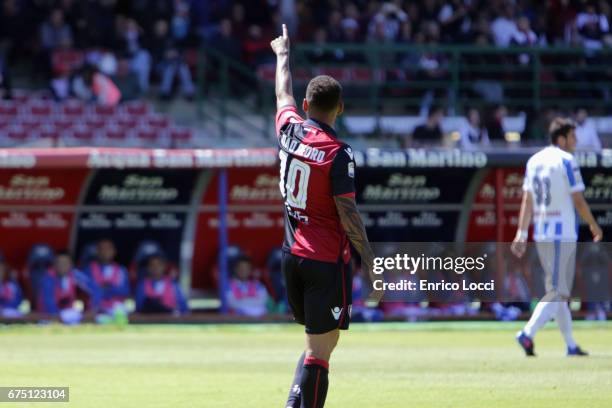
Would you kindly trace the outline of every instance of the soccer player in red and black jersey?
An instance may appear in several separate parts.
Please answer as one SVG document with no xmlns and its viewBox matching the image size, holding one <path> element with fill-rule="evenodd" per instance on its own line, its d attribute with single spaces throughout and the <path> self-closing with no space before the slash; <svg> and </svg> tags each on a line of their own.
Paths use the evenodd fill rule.
<svg viewBox="0 0 612 408">
<path fill-rule="evenodd" d="M 350 257 L 349 241 L 360 254 L 363 267 L 371 271 L 373 253 L 355 203 L 355 163 L 351 147 L 339 140 L 333 127 L 337 117 L 343 112 L 342 91 L 340 84 L 330 76 L 318 76 L 309 81 L 302 107 L 307 116 L 306 120 L 299 115 L 293 95 L 289 61 L 289 40 L 286 26 L 283 24 L 283 34 L 270 43 L 277 57 L 276 78 L 276 92 L 277 104 L 276 129 L 279 145 L 280 169 L 280 187 L 285 205 L 285 236 L 283 250 L 282 270 L 286 281 L 289 303 L 296 321 L 306 327 L 306 348 L 299 361 L 286 406 L 292 408 L 316 408 L 324 406 L 328 385 L 328 373 L 330 356 L 339 339 L 339 330 L 348 330 L 351 308 L 352 277 L 348 265 Z"/>
</svg>

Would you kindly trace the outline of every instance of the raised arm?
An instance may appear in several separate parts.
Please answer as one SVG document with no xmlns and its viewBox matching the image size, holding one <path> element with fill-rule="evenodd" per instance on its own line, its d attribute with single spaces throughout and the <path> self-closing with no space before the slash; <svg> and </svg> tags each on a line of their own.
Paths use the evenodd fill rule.
<svg viewBox="0 0 612 408">
<path fill-rule="evenodd" d="M 287 106 L 295 106 L 296 104 L 293 95 L 292 80 L 289 65 L 289 54 L 290 44 L 287 27 L 284 23 L 282 26 L 282 35 L 278 37 L 271 42 L 271 47 L 276 55 L 277 60 L 275 84 L 277 107 L 277 109 Z"/>
</svg>

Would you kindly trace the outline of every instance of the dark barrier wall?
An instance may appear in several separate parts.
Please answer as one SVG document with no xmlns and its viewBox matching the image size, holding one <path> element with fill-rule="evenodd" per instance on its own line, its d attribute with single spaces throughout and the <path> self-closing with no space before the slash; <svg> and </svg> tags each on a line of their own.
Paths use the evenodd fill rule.
<svg viewBox="0 0 612 408">
<path fill-rule="evenodd" d="M 131 264 L 137 247 L 142 241 L 153 240 L 162 244 L 169 258 L 180 268 L 182 285 L 194 288 L 216 288 L 219 277 L 217 262 L 220 249 L 220 226 L 225 225 L 228 244 L 240 246 L 252 257 L 256 265 L 263 267 L 269 252 L 280 245 L 282 240 L 282 207 L 279 196 L 275 149 L 229 150 L 82 149 L 0 149 L 0 247 L 11 265 L 23 268 L 29 248 L 35 243 L 46 242 L 56 249 L 69 248 L 79 256 L 85 246 L 103 237 L 109 237 L 118 244 L 120 262 Z M 523 167 L 531 152 L 463 152 L 456 150 L 425 150 L 385 151 L 372 149 L 356 153 L 358 201 L 372 242 L 443 241 L 510 241 L 515 233 L 521 194 Z M 604 232 L 606 242 L 612 235 L 612 151 L 606 150 L 603 155 L 577 154 L 587 189 L 585 193 Z M 581 238 L 588 239 L 588 231 L 582 227 Z M 226 200 L 225 212 L 220 205 L 222 195 Z M 219 183 L 223 176 L 228 183 Z"/>
</svg>

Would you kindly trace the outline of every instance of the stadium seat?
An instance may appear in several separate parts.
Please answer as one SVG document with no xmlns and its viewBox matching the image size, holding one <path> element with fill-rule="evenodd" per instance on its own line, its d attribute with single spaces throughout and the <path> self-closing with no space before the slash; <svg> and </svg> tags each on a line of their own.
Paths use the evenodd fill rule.
<svg viewBox="0 0 612 408">
<path fill-rule="evenodd" d="M 30 104 L 27 108 L 29 114 L 36 116 L 50 116 L 54 111 L 54 106 L 53 102 L 44 100 L 38 100 Z"/>
<path fill-rule="evenodd" d="M 83 52 L 75 50 L 67 49 L 62 49 L 53 52 L 52 57 L 52 68 L 55 73 L 59 73 L 63 74 L 72 72 L 82 66 L 85 60 L 85 56 Z"/>
<path fill-rule="evenodd" d="M 169 132 L 169 136 L 171 145 L 171 147 L 176 148 L 184 148 L 191 147 L 193 143 L 193 137 L 192 133 L 190 129 L 186 128 L 173 127 Z"/>
<path fill-rule="evenodd" d="M 93 113 L 97 114 L 95 115 L 111 116 L 115 115 L 117 112 L 117 108 L 114 106 L 99 105 L 95 105 L 93 109 Z"/>
<path fill-rule="evenodd" d="M 24 130 L 29 133 L 39 128 L 42 124 L 40 119 L 36 117 L 32 116 L 21 116 L 19 119 L 19 123 Z"/>
<path fill-rule="evenodd" d="M 109 126 L 100 131 L 103 139 L 103 144 L 107 146 L 122 146 L 126 144 L 127 140 L 127 132 L 121 128 L 117 126 Z"/>
<path fill-rule="evenodd" d="M 126 114 L 122 115 L 120 115 L 116 117 L 116 119 L 112 121 L 118 126 L 126 131 L 132 130 L 137 126 L 138 122 L 135 118 Z"/>
<path fill-rule="evenodd" d="M 167 138 L 164 138 L 160 131 L 149 127 L 140 127 L 134 131 L 134 134 L 137 139 L 137 143 L 139 146 L 146 147 L 154 146 L 162 148 L 167 147 Z"/>
<path fill-rule="evenodd" d="M 90 146 L 95 145 L 95 134 L 90 128 L 80 125 L 75 127 L 69 131 L 65 133 L 64 142 L 65 146 Z"/>
<path fill-rule="evenodd" d="M 21 126 L 17 125 L 13 125 L 8 128 L 7 134 L 8 140 L 10 145 L 16 145 L 21 144 L 28 140 L 29 138 L 28 134 L 25 128 Z"/>
<path fill-rule="evenodd" d="M 130 115 L 139 116 L 146 115 L 150 113 L 150 106 L 148 103 L 140 101 L 130 101 L 125 103 L 123 109 L 126 114 Z"/>
<path fill-rule="evenodd" d="M 61 105 L 61 110 L 60 108 L 62 114 L 68 117 L 79 117 L 85 114 L 85 106 L 82 102 L 74 100 L 70 100 L 72 101 L 68 101 Z"/>
<path fill-rule="evenodd" d="M 67 118 L 57 117 L 58 118 L 54 118 L 52 123 L 55 128 L 59 131 L 64 131 L 70 128 L 74 125 L 76 124 L 76 120 Z"/>
<path fill-rule="evenodd" d="M 0 115 L 7 116 L 16 116 L 18 113 L 17 104 L 11 101 L 0 101 Z"/>
<path fill-rule="evenodd" d="M 84 124 L 92 130 L 98 130 L 103 127 L 104 127 L 107 121 L 103 118 L 98 116 L 92 115 L 85 117 Z"/>
<path fill-rule="evenodd" d="M 170 120 L 168 117 L 160 115 L 151 115 L 146 118 L 147 125 L 152 128 L 159 129 L 164 129 L 168 128 L 170 124 Z"/>
<path fill-rule="evenodd" d="M 42 139 L 52 140 L 52 145 L 55 146 L 60 138 L 60 133 L 53 124 L 43 124 L 37 131 L 37 138 Z"/>
</svg>

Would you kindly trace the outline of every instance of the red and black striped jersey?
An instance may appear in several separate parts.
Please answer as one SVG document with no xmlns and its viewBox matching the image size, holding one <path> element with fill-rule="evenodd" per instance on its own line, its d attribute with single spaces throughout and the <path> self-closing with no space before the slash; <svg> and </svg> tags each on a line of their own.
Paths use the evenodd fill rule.
<svg viewBox="0 0 612 408">
<path fill-rule="evenodd" d="M 295 255 L 310 259 L 327 262 L 350 261 L 350 251 L 347 237 L 341 224 L 333 196 L 355 196 L 355 163 L 352 149 L 349 145 L 339 140 L 333 128 L 313 119 L 304 120 L 298 113 L 294 106 L 287 106 L 278 110 L 276 117 L 276 133 L 278 137 L 280 165 L 280 181 L 279 185 L 285 206 L 285 235 L 283 249 Z"/>
</svg>

